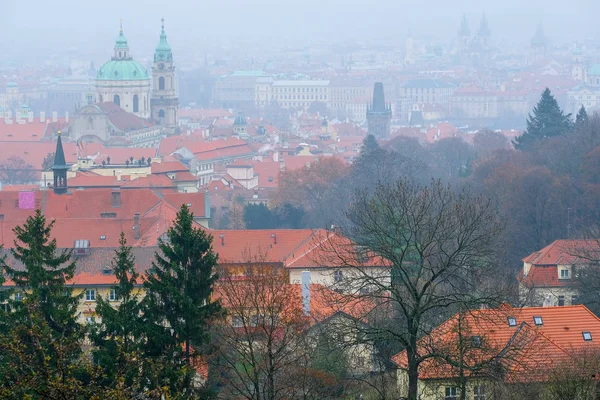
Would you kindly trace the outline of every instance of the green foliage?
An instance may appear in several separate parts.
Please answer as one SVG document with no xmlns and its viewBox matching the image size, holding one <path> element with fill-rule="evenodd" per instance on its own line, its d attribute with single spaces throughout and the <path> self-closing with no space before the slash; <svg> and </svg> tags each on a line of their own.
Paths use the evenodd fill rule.
<svg viewBox="0 0 600 400">
<path fill-rule="evenodd" d="M 57 254 L 56 239 L 51 239 L 51 230 L 55 221 L 46 224 L 46 218 L 37 209 L 35 215 L 27 218 L 25 225 L 13 228 L 16 235 L 14 247 L 11 251 L 13 257 L 24 265 L 25 269 L 18 269 L 9 265 L 4 266 L 7 276 L 14 282 L 17 289 L 34 304 L 39 304 L 40 311 L 48 324 L 55 332 L 57 336 L 74 333 L 80 329 L 75 317 L 78 298 L 71 295 L 71 289 L 65 282 L 73 277 L 76 265 L 71 259 L 71 250 L 65 250 Z M 23 317 L 28 311 L 20 307 L 22 303 L 13 303 L 17 318 Z"/>
<path fill-rule="evenodd" d="M 217 279 L 215 271 L 217 256 L 212 249 L 212 237 L 201 228 L 194 226 L 193 215 L 184 204 L 178 213 L 174 224 L 168 231 L 166 240 L 159 240 L 159 248 L 144 285 L 147 291 L 144 303 L 144 326 L 147 336 L 147 342 L 143 348 L 146 355 L 160 361 L 160 369 L 156 374 L 168 380 L 172 389 L 180 386 L 189 387 L 193 376 L 193 371 L 191 367 L 198 358 L 199 350 L 211 340 L 208 334 L 208 323 L 222 312 L 220 303 L 211 299 L 213 286 Z"/>
<path fill-rule="evenodd" d="M 570 131 L 572 127 L 572 123 L 570 118 L 571 114 L 565 115 L 547 87 L 543 92 L 540 100 L 533 110 L 533 114 L 530 114 L 527 120 L 527 128 L 521 136 L 516 137 L 513 143 L 516 149 L 525 150 L 532 150 L 535 145 L 541 140 L 552 137 L 564 135 Z"/>
<path fill-rule="evenodd" d="M 73 277 L 75 266 L 70 251 L 56 252 L 56 241 L 50 239 L 53 222 L 49 224 L 37 209 L 35 215 L 28 218 L 25 224 L 13 229 L 16 235 L 15 246 L 11 251 L 15 259 L 23 264 L 23 270 L 7 264 L 2 257 L 3 268 L 10 279 L 15 283 L 16 291 L 23 294 L 22 301 L 8 299 L 8 304 L 13 312 L 4 315 L 4 329 L 0 330 L 0 397 L 19 399 L 25 398 L 36 399 L 58 398 L 79 399 L 94 398 L 94 392 L 90 383 L 96 372 L 82 354 L 83 330 L 76 320 L 77 297 L 73 297 L 65 281 Z"/>
<path fill-rule="evenodd" d="M 244 218 L 246 229 L 298 229 L 303 228 L 303 221 L 306 213 L 302 207 L 293 205 L 289 203 L 285 203 L 270 210 L 265 204 L 247 204 L 244 209 Z"/>
<path fill-rule="evenodd" d="M 589 120 L 587 112 L 584 106 L 582 105 L 576 116 L 575 125 L 576 129 L 580 129 L 582 127 L 586 126 L 589 122 Z"/>
<path fill-rule="evenodd" d="M 119 304 L 114 308 L 110 301 L 99 296 L 97 299 L 96 312 L 100 320 L 99 324 L 93 326 L 90 337 L 95 346 L 93 353 L 95 361 L 104 371 L 104 384 L 109 387 L 114 387 L 120 378 L 127 387 L 133 385 L 139 373 L 139 367 L 133 360 L 139 353 L 141 343 L 143 336 L 140 299 L 134 286 L 138 283 L 139 275 L 135 270 L 135 261 L 131 253 L 131 247 L 127 245 L 124 233 L 121 233 L 119 242 L 120 246 L 116 251 L 112 263 L 113 271 L 119 283 L 113 287 Z"/>
</svg>

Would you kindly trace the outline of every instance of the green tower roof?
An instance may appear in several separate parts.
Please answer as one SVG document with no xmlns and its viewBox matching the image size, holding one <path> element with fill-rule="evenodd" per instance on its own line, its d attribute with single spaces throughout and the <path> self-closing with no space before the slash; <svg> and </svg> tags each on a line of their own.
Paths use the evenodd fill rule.
<svg viewBox="0 0 600 400">
<path fill-rule="evenodd" d="M 56 149 L 55 154 L 54 163 L 52 167 L 52 170 L 62 170 L 67 169 L 69 168 L 67 164 L 66 163 L 65 156 L 62 143 L 60 131 L 58 133 L 58 137 Z"/>
<path fill-rule="evenodd" d="M 124 35 L 123 30 L 122 24 L 122 20 L 121 19 L 120 32 L 115 44 L 115 48 L 122 48 L 124 49 L 129 47 L 128 44 L 127 40 Z"/>
<path fill-rule="evenodd" d="M 155 49 L 154 60 L 155 62 L 162 61 L 172 61 L 172 54 L 171 49 L 167 41 L 167 36 L 164 29 L 164 18 L 160 20 L 162 23 L 161 27 L 161 31 L 159 43 Z"/>
</svg>

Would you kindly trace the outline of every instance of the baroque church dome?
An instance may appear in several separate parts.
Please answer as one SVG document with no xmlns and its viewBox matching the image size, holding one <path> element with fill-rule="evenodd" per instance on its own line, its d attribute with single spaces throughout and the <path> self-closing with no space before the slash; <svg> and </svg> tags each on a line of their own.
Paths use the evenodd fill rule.
<svg viewBox="0 0 600 400">
<path fill-rule="evenodd" d="M 132 58 L 129 53 L 129 46 L 121 28 L 120 33 L 116 41 L 114 49 L 115 53 L 111 60 L 107 62 L 99 68 L 96 77 L 97 80 L 121 81 L 129 81 L 148 80 L 150 79 L 146 70 L 141 64 L 134 60 Z"/>
</svg>

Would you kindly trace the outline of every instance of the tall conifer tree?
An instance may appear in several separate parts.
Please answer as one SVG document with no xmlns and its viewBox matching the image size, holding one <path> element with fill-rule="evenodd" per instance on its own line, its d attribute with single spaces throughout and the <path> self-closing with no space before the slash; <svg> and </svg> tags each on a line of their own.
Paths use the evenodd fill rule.
<svg viewBox="0 0 600 400">
<path fill-rule="evenodd" d="M 547 87 L 542 94 L 540 99 L 527 120 L 527 126 L 523 134 L 515 138 L 513 144 L 516 149 L 525 150 L 531 150 L 540 140 L 551 137 L 562 135 L 569 132 L 572 127 L 571 114 L 565 115 L 559 106 L 558 103 Z"/>
<path fill-rule="evenodd" d="M 159 250 L 149 271 L 144 285 L 147 291 L 144 314 L 147 321 L 148 343 L 147 350 L 153 357 L 164 356 L 174 358 L 174 366 L 182 356 L 177 350 L 183 347 L 183 360 L 187 366 L 194 365 L 197 352 L 192 352 L 192 348 L 196 349 L 209 342 L 208 327 L 210 320 L 220 314 L 221 310 L 220 304 L 211 298 L 213 286 L 217 279 L 215 269 L 217 262 L 217 256 L 212 247 L 212 236 L 206 233 L 204 229 L 194 226 L 193 215 L 185 204 L 181 206 L 173 226 L 168 230 L 166 240 L 159 240 Z"/>
</svg>

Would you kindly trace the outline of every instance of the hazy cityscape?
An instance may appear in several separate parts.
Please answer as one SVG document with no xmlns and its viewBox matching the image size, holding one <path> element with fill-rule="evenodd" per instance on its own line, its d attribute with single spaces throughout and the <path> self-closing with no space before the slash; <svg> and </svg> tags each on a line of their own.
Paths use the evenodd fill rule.
<svg viewBox="0 0 600 400">
<path fill-rule="evenodd" d="M 571 5 L 554 1 L 340 1 L 156 1 L 54 2 L 2 0 L 0 8 L 0 399 L 306 399 L 512 400 L 597 399 L 600 364 L 600 70 L 600 1 L 580 0 Z"/>
</svg>

